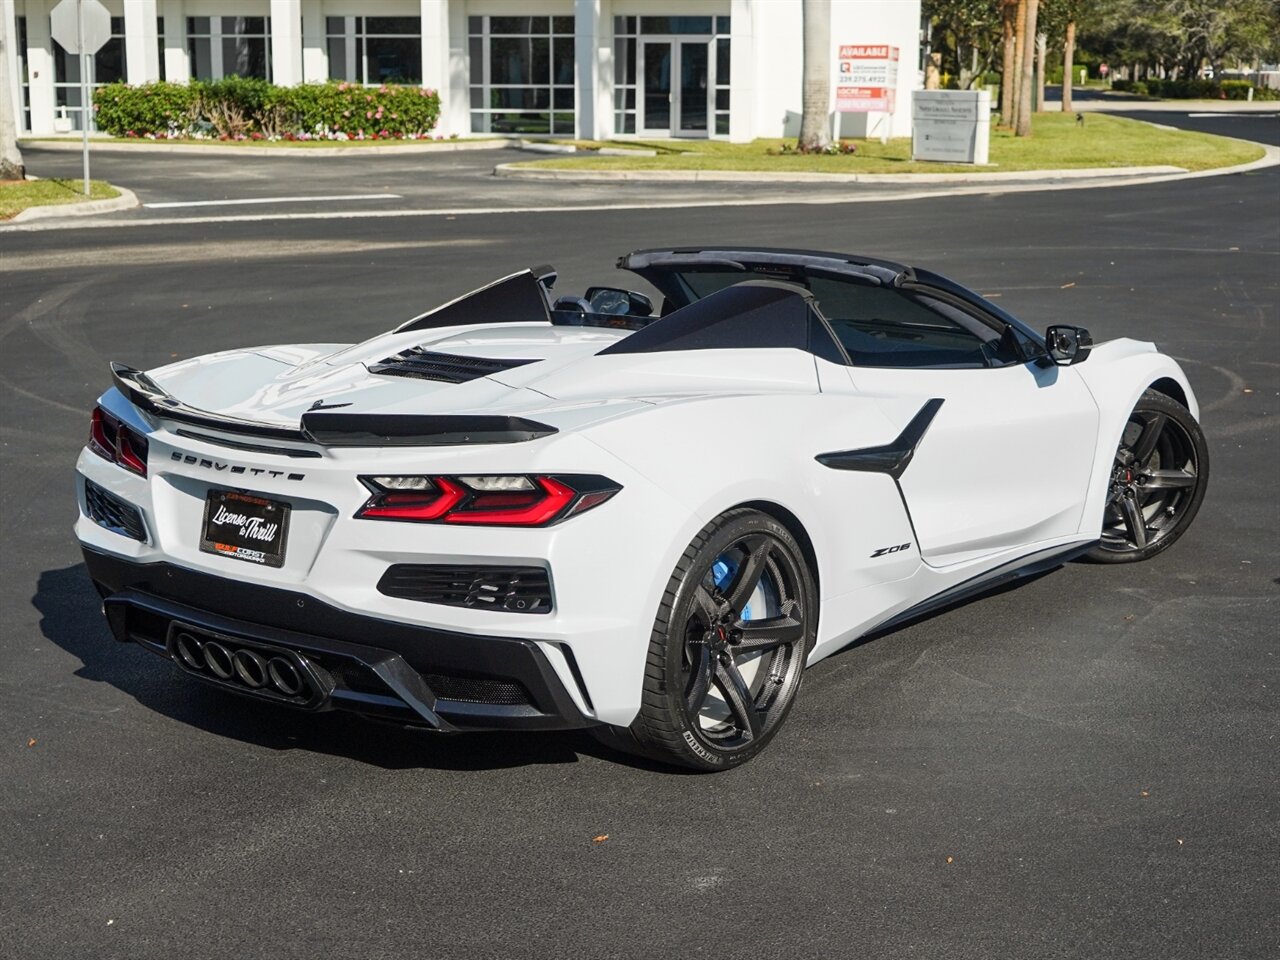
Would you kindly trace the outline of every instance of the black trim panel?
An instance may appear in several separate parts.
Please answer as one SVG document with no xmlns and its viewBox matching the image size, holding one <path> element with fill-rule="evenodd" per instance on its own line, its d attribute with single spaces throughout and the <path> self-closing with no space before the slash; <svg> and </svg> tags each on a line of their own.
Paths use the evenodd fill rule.
<svg viewBox="0 0 1280 960">
<path fill-rule="evenodd" d="M 161 633 L 163 622 L 174 619 L 223 634 L 275 644 L 318 657 L 343 659 L 376 675 L 378 692 L 358 689 L 334 690 L 331 706 L 420 725 L 431 725 L 420 706 L 438 715 L 445 724 L 458 729 L 566 729 L 590 726 L 596 722 L 582 715 L 536 643 L 525 639 L 462 634 L 352 613 L 297 592 L 207 574 L 168 563 L 139 563 L 85 547 L 83 551 L 88 574 L 104 597 L 111 630 L 118 640 L 133 640 L 158 655 L 167 656 L 164 644 L 147 642 L 148 635 Z M 436 696 L 423 678 L 428 675 L 512 681 L 529 693 L 529 705 L 521 706 L 455 701 Z M 138 616 L 160 625 L 144 631 L 137 630 Z"/>
<path fill-rule="evenodd" d="M 818 462 L 833 469 L 886 473 L 896 481 L 902 476 L 931 423 L 944 402 L 942 398 L 934 398 L 926 402 L 894 441 L 886 445 L 820 454 L 815 457 Z"/>
<path fill-rule="evenodd" d="M 302 415 L 303 431 L 316 442 L 326 446 L 425 446 L 522 442 L 558 433 L 555 427 L 520 417 L 491 415 L 429 415 L 308 412 Z"/>
</svg>

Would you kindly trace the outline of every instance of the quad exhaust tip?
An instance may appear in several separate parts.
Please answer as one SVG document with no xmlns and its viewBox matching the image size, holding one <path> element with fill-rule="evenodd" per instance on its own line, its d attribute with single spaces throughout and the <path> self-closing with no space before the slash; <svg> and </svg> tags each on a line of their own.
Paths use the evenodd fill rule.
<svg viewBox="0 0 1280 960">
<path fill-rule="evenodd" d="M 324 685 L 299 655 L 290 652 L 240 646 L 227 638 L 211 639 L 185 629 L 174 629 L 169 644 L 171 655 L 186 670 L 232 686 L 294 702 L 318 702 L 327 694 Z"/>
</svg>

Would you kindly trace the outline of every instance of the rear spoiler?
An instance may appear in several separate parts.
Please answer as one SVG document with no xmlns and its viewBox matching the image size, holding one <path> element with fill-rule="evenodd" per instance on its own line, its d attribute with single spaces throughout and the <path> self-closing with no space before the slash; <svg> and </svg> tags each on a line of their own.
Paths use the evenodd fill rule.
<svg viewBox="0 0 1280 960">
<path fill-rule="evenodd" d="M 523 442 L 555 434 L 558 428 L 524 418 L 496 415 L 435 415 L 308 412 L 303 414 L 300 429 L 254 422 L 194 408 L 173 397 L 144 372 L 117 362 L 110 362 L 114 386 L 137 408 L 159 418 L 245 436 L 312 443 L 327 447 L 398 446 L 426 446 Z"/>
</svg>

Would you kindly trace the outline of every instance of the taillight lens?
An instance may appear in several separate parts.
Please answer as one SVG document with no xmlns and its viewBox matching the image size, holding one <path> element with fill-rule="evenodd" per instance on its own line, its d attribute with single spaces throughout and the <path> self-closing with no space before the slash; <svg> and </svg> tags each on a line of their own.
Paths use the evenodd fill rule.
<svg viewBox="0 0 1280 960">
<path fill-rule="evenodd" d="M 534 527 L 551 525 L 604 503 L 622 488 L 605 477 L 593 475 L 496 475 L 434 476 L 366 476 L 359 478 L 373 494 L 354 516 L 359 518 L 458 524 Z"/>
<path fill-rule="evenodd" d="M 147 457 L 149 444 L 145 437 L 99 407 L 95 407 L 92 415 L 89 448 L 96 454 L 141 476 L 147 476 Z"/>
</svg>

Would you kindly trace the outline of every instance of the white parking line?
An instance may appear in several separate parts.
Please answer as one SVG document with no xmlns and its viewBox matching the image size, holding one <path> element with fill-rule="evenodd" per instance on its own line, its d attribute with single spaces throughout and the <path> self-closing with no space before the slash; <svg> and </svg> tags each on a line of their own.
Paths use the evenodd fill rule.
<svg viewBox="0 0 1280 960">
<path fill-rule="evenodd" d="M 388 199 L 402 199 L 401 195 L 391 193 L 374 194 L 324 196 L 298 196 L 220 200 L 163 202 L 142 204 L 145 208 L 154 209 L 248 205 L 283 203 L 352 201 Z"/>
<path fill-rule="evenodd" d="M 1244 113 L 1236 112 L 1193 112 L 1186 115 L 1191 118 L 1273 118 L 1280 117 L 1280 113 L 1266 113 L 1248 112 Z"/>
</svg>

